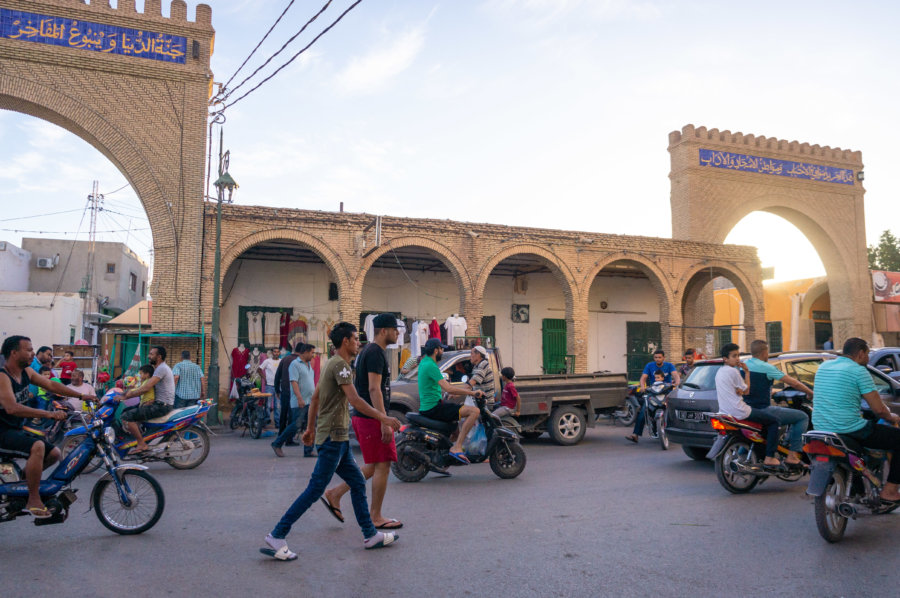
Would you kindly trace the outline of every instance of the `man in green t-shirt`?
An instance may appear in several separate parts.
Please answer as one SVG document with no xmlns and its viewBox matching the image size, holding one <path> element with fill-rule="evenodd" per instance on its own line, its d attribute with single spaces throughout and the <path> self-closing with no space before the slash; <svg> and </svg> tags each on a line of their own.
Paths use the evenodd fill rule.
<svg viewBox="0 0 900 598">
<path fill-rule="evenodd" d="M 330 338 L 337 351 L 324 367 L 309 406 L 308 423 L 302 438 L 305 445 L 317 444 L 318 458 L 307 487 L 286 512 L 265 541 L 278 560 L 293 560 L 298 556 L 289 550 L 285 539 L 292 526 L 316 501 L 320 500 L 335 473 L 349 485 L 355 517 L 364 534 L 364 548 L 371 549 L 386 546 L 396 541 L 398 537 L 397 533 L 377 531 L 372 522 L 367 501 L 365 479 L 353 457 L 349 442 L 350 404 L 360 413 L 381 422 L 396 431 L 400 428 L 400 422 L 375 409 L 358 396 L 353 383 L 353 371 L 350 363 L 359 351 L 359 340 L 356 326 L 347 322 L 341 322 L 333 327 Z M 323 500 L 331 513 L 343 523 L 343 516 Z"/>
<path fill-rule="evenodd" d="M 455 422 L 464 419 L 457 438 L 449 454 L 462 463 L 469 463 L 462 445 L 468 433 L 479 419 L 480 412 L 478 407 L 456 404 L 442 400 L 442 391 L 452 395 L 480 397 L 484 395 L 481 390 L 474 391 L 464 387 L 453 386 L 444 378 L 437 364 L 442 358 L 444 346 L 437 338 L 427 340 L 423 350 L 423 354 L 418 371 L 419 412 L 422 416 L 440 421 Z"/>
</svg>

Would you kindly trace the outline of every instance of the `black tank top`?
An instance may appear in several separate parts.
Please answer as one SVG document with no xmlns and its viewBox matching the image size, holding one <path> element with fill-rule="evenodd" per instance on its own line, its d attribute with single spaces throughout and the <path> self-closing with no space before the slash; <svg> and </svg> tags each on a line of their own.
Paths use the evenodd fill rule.
<svg viewBox="0 0 900 598">
<path fill-rule="evenodd" d="M 0 373 L 10 379 L 16 403 L 25 404 L 32 399 L 32 394 L 29 388 L 30 381 L 26 372 L 22 370 L 21 377 L 18 381 L 3 367 L 0 371 Z M 20 417 L 9 415 L 0 405 L 0 428 L 7 428 L 20 429 L 24 426 L 25 419 Z"/>
</svg>

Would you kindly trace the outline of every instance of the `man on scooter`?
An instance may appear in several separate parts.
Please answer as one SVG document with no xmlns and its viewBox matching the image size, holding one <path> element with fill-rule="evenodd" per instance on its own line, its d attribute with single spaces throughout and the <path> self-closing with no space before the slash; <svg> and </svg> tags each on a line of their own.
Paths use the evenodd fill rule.
<svg viewBox="0 0 900 598">
<path fill-rule="evenodd" d="M 51 514 L 40 498 L 39 489 L 42 472 L 60 458 L 60 450 L 48 442 L 23 431 L 25 418 L 37 418 L 63 420 L 67 417 L 64 411 L 50 412 L 29 407 L 25 404 L 31 399 L 30 384 L 47 390 L 52 393 L 84 400 L 84 395 L 38 374 L 30 366 L 34 357 L 33 347 L 30 338 L 13 334 L 5 339 L 0 350 L 6 362 L 0 372 L 0 449 L 26 459 L 25 476 L 29 494 L 26 504 L 26 511 L 36 518 L 50 518 Z"/>
<path fill-rule="evenodd" d="M 653 354 L 653 360 L 646 365 L 642 373 L 640 380 L 640 392 L 644 393 L 648 384 L 652 385 L 655 381 L 656 374 L 661 373 L 666 384 L 672 384 L 677 387 L 681 382 L 680 374 L 672 363 L 665 361 L 665 352 L 661 349 L 656 349 Z M 631 435 L 626 436 L 626 439 L 637 444 L 642 435 L 646 420 L 646 404 L 643 404 L 635 421 L 633 432 Z"/>
<path fill-rule="evenodd" d="M 464 419 L 458 437 L 448 453 L 454 458 L 463 463 L 469 464 L 462 445 L 468 433 L 479 419 L 479 408 L 474 406 L 459 405 L 442 400 L 442 391 L 452 395 L 480 397 L 484 395 L 481 390 L 474 391 L 464 387 L 453 386 L 444 378 L 437 364 L 441 360 L 444 350 L 444 346 L 439 339 L 434 338 L 427 341 L 423 349 L 423 356 L 418 369 L 419 412 L 422 416 L 439 421 L 456 422 Z"/>
<path fill-rule="evenodd" d="M 750 347 L 752 357 L 746 362 L 750 375 L 750 389 L 743 400 L 752 408 L 764 410 L 775 416 L 781 425 L 790 426 L 789 454 L 783 463 L 793 466 L 801 466 L 800 454 L 803 444 L 802 435 L 807 431 L 809 419 L 805 412 L 796 409 L 771 405 L 771 389 L 774 381 L 781 381 L 785 384 L 803 392 L 812 400 L 813 391 L 801 382 L 768 363 L 769 353 L 768 343 L 763 340 L 753 340 Z"/>
<path fill-rule="evenodd" d="M 844 344 L 841 356 L 833 360 L 826 361 L 819 366 L 814 379 L 814 396 L 813 425 L 817 430 L 845 435 L 855 439 L 865 447 L 893 451 L 887 480 L 879 497 L 886 502 L 900 502 L 900 444 L 900 430 L 896 427 L 900 422 L 900 416 L 892 413 L 882 400 L 867 369 L 869 347 L 865 340 L 858 338 L 849 338 Z M 866 400 L 872 412 L 893 425 L 877 424 L 861 416 L 861 399 Z"/>
<path fill-rule="evenodd" d="M 761 424 L 766 438 L 764 466 L 779 466 L 780 462 L 775 456 L 778 447 L 779 435 L 779 421 L 774 415 L 764 410 L 750 407 L 741 396 L 748 394 L 751 385 L 749 369 L 745 363 L 741 362 L 739 346 L 734 343 L 728 343 L 722 347 L 721 353 L 724 361 L 723 365 L 716 374 L 715 381 L 719 411 L 735 418 Z"/>
</svg>

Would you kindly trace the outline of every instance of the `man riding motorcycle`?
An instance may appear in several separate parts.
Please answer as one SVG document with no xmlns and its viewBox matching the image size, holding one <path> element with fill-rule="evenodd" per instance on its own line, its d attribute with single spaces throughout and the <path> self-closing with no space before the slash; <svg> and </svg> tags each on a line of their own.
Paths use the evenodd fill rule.
<svg viewBox="0 0 900 598">
<path fill-rule="evenodd" d="M 850 338 L 844 344 L 841 357 L 825 362 L 819 366 L 814 379 L 814 396 L 813 425 L 819 431 L 836 433 L 853 438 L 865 447 L 893 451 L 888 478 L 879 497 L 886 502 L 900 502 L 900 428 L 875 423 L 862 417 L 860 412 L 861 400 L 865 399 L 874 414 L 896 426 L 900 421 L 900 416 L 893 414 L 880 398 L 870 374 L 866 368 L 868 362 L 869 346 L 862 338 Z"/>
<path fill-rule="evenodd" d="M 768 363 L 769 353 L 768 343 L 763 340 L 753 340 L 750 346 L 751 357 L 746 363 L 750 376 L 750 388 L 743 401 L 752 408 L 763 410 L 775 416 L 781 425 L 790 426 L 789 454 L 784 463 L 788 465 L 798 465 L 802 463 L 800 456 L 803 444 L 802 436 L 808 427 L 808 417 L 805 412 L 795 409 L 771 405 L 771 389 L 774 381 L 779 381 L 805 393 L 811 400 L 814 392 L 801 382 Z"/>
<path fill-rule="evenodd" d="M 482 391 L 453 386 L 444 378 L 437 364 L 441 360 L 444 350 L 444 346 L 439 339 L 434 338 L 427 341 L 423 349 L 423 355 L 418 370 L 419 412 L 423 417 L 446 422 L 456 422 L 463 419 L 460 431 L 449 453 L 453 457 L 463 463 L 469 463 L 462 445 L 468 433 L 478 420 L 480 413 L 478 407 L 456 404 L 442 400 L 442 391 L 452 395 L 482 397 Z"/>
<path fill-rule="evenodd" d="M 42 471 L 60 459 L 60 450 L 48 442 L 22 430 L 26 418 L 37 418 L 61 420 L 67 418 L 64 411 L 45 411 L 26 406 L 32 397 L 28 386 L 32 384 L 56 394 L 84 400 L 84 396 L 78 392 L 38 374 L 30 366 L 34 357 L 34 351 L 30 338 L 14 334 L 5 339 L 0 352 L 6 361 L 0 372 L 0 449 L 26 459 L 25 476 L 29 494 L 25 507 L 27 512 L 39 520 L 53 516 L 40 499 L 39 490 Z"/>
</svg>

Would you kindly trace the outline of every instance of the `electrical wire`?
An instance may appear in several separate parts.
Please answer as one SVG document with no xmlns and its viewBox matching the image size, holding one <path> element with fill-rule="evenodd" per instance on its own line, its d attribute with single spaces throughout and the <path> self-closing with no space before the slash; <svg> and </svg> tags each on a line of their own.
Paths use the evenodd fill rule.
<svg viewBox="0 0 900 598">
<path fill-rule="evenodd" d="M 82 210 L 76 209 L 71 210 L 66 210 L 57 212 L 37 214 L 36 215 L 8 218 L 0 219 L 0 222 L 6 222 L 16 220 L 28 219 L 37 218 L 56 215 L 77 212 Z"/>
<path fill-rule="evenodd" d="M 274 77 L 314 44 L 326 33 L 342 20 L 345 15 L 363 1 L 357 0 L 347 8 L 340 16 L 321 32 L 308 44 L 293 55 L 290 59 L 248 91 L 233 101 L 223 106 L 222 110 L 229 108 L 248 96 L 268 81 Z"/>
<path fill-rule="evenodd" d="M 77 239 L 75 239 L 70 247 L 69 253 L 67 257 L 66 262 L 61 273 L 59 280 L 49 307 L 52 309 L 55 303 L 55 300 L 63 283 L 67 269 L 68 268 Z M 85 207 L 82 213 L 82 217 L 76 230 L 76 237 L 81 228 L 90 205 L 91 198 L 89 197 L 85 205 Z"/>
<path fill-rule="evenodd" d="M 130 186 L 130 183 L 125 182 L 127 183 L 126 184 L 119 188 L 111 192 L 105 193 L 100 194 L 106 196 L 107 196 L 118 192 Z"/>
<path fill-rule="evenodd" d="M 80 234 L 80 231 L 76 232 L 68 231 L 52 231 L 32 230 L 18 229 L 0 228 L 0 231 L 18 233 L 41 234 L 55 234 L 68 235 L 72 234 L 76 235 Z M 110 233 L 125 232 L 125 230 L 115 229 L 117 230 L 108 230 L 94 231 L 97 233 Z M 149 228 L 140 228 L 138 229 L 131 229 L 132 232 L 150 230 Z"/>
<path fill-rule="evenodd" d="M 244 61 L 225 83 L 223 89 L 227 87 L 252 57 L 265 41 L 284 16 L 294 4 L 295 0 L 290 0 L 287 6 L 262 38 L 253 49 Z"/>
<path fill-rule="evenodd" d="M 254 70 L 250 75 L 245 78 L 233 89 L 229 91 L 224 88 L 228 86 L 223 86 L 223 94 L 220 101 L 224 103 L 228 98 L 232 94 L 244 85 L 266 66 L 277 56 L 287 48 L 298 36 L 302 34 L 309 25 L 314 21 L 329 7 L 333 0 L 328 0 L 320 10 L 301 27 L 301 29 L 290 38 L 273 54 L 261 65 Z"/>
</svg>

